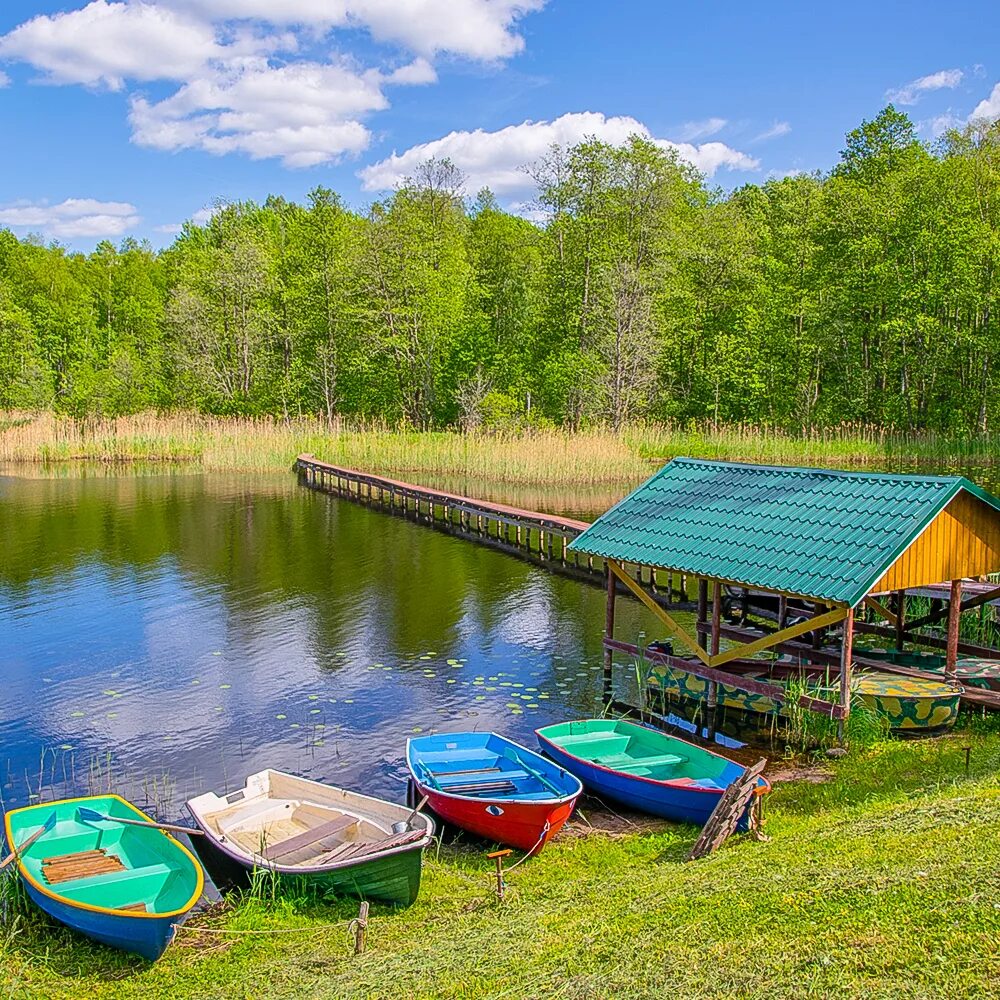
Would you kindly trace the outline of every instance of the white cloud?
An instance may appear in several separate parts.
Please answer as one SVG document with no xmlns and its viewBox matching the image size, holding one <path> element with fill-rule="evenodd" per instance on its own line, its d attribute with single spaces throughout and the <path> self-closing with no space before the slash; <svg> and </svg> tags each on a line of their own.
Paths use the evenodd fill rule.
<svg viewBox="0 0 1000 1000">
<path fill-rule="evenodd" d="M 543 0 L 359 0 L 95 0 L 74 11 L 34 17 L 0 38 L 0 58 L 23 60 L 41 71 L 44 82 L 122 89 L 139 82 L 170 81 L 178 85 L 172 93 L 151 95 L 131 89 L 128 115 L 135 144 L 161 150 L 197 149 L 217 155 L 239 153 L 255 158 L 279 158 L 289 168 L 311 167 L 364 151 L 371 140 L 366 118 L 389 107 L 386 88 L 432 84 L 438 79 L 431 57 L 442 52 L 488 61 L 509 57 L 524 46 L 514 27 L 524 15 L 545 5 Z M 409 49 L 408 63 L 394 49 L 369 67 L 329 51 L 333 31 L 364 30 L 377 40 Z"/>
<path fill-rule="evenodd" d="M 328 30 L 332 28 L 363 28 L 377 41 L 395 44 L 425 56 L 445 52 L 477 60 L 489 61 L 512 57 L 524 48 L 524 39 L 515 29 L 517 22 L 527 14 L 542 9 L 547 0 L 373 0 L 163 0 L 174 7 L 218 21 L 250 19 L 272 24 L 313 26 Z"/>
<path fill-rule="evenodd" d="M 981 119 L 986 119 L 992 122 L 1000 118 L 1000 82 L 993 87 L 991 94 L 976 106 L 969 117 L 970 121 Z"/>
<path fill-rule="evenodd" d="M 755 136 L 752 141 L 756 143 L 766 141 L 783 136 L 791 132 L 791 125 L 786 121 L 777 121 L 769 128 Z"/>
<path fill-rule="evenodd" d="M 57 83 L 75 83 L 93 86 L 103 84 L 115 90 L 122 89 L 125 80 L 185 79 L 222 52 L 210 26 L 184 18 L 168 9 L 141 3 L 120 3 L 95 0 L 82 9 L 51 15 L 40 15 L 22 24 L 0 38 L 0 57 L 25 61 L 44 72 L 47 80 Z"/>
<path fill-rule="evenodd" d="M 11 82 L 10 78 L 7 74 L 0 70 L 0 88 L 3 88 L 9 86 Z"/>
<path fill-rule="evenodd" d="M 714 117 L 699 121 L 686 122 L 680 129 L 677 136 L 679 140 L 691 142 L 714 135 L 723 129 L 728 123 L 726 119 L 719 117 Z"/>
<path fill-rule="evenodd" d="M 644 124 L 628 116 L 609 117 L 597 112 L 569 113 L 551 121 L 528 121 L 491 132 L 483 130 L 453 132 L 439 139 L 413 146 L 402 153 L 396 153 L 359 171 L 364 189 L 370 191 L 388 190 L 398 185 L 428 158 L 448 158 L 467 175 L 469 191 L 485 187 L 502 196 L 524 194 L 532 184 L 522 168 L 543 157 L 552 145 L 574 145 L 590 135 L 611 144 L 622 144 L 632 135 L 645 136 L 665 148 L 676 150 L 679 156 L 711 177 L 720 168 L 751 170 L 760 166 L 757 160 L 720 142 L 711 142 L 700 145 L 655 138 Z"/>
<path fill-rule="evenodd" d="M 237 70 L 206 75 L 187 84 L 170 97 L 153 104 L 143 97 L 133 98 L 130 115 L 134 141 L 143 146 L 167 150 L 198 148 L 217 155 L 239 151 L 255 158 L 280 157 L 288 167 L 306 167 L 333 160 L 343 154 L 360 152 L 369 145 L 370 131 L 358 119 L 371 112 L 389 107 L 378 72 L 358 73 L 348 64 L 291 63 L 277 68 L 262 60 L 240 66 Z"/>
<path fill-rule="evenodd" d="M 897 89 L 886 91 L 886 97 L 890 102 L 906 106 L 916 104 L 925 93 L 942 89 L 953 89 L 959 85 L 964 75 L 963 71 L 959 69 L 949 69 L 936 72 L 916 79 Z"/>
<path fill-rule="evenodd" d="M 120 236 L 141 221 L 137 208 L 129 203 L 70 198 L 56 205 L 40 202 L 20 202 L 0 208 L 0 225 L 42 232 L 55 237 L 101 237 Z"/>
</svg>

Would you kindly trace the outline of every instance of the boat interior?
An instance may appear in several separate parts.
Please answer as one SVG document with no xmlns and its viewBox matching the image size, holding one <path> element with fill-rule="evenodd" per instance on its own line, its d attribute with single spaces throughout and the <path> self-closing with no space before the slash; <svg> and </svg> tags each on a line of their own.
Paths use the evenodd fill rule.
<svg viewBox="0 0 1000 1000">
<path fill-rule="evenodd" d="M 182 909 L 189 904 L 198 884 L 197 866 L 173 842 L 157 831 L 126 826 L 110 821 L 80 820 L 74 803 L 59 803 L 57 823 L 22 855 L 22 863 L 35 882 L 69 902 L 150 914 L 167 913 Z M 15 840 L 22 843 L 51 813 L 51 809 L 40 805 L 26 817 L 22 828 L 13 830 Z M 94 808 L 104 814 L 136 819 L 144 818 L 114 798 L 98 800 Z"/>
<path fill-rule="evenodd" d="M 390 827 L 377 824 L 371 819 L 352 812 L 300 798 L 273 798 L 265 793 L 252 798 L 246 798 L 223 810 L 203 817 L 207 824 L 219 837 L 253 858 L 283 867 L 308 866 L 325 862 L 327 855 L 346 845 L 356 845 L 380 842 L 393 835 Z"/>
<path fill-rule="evenodd" d="M 600 725 L 571 723 L 548 727 L 541 734 L 574 756 L 628 775 L 701 788 L 722 789 L 743 771 L 741 767 L 723 758 L 671 737 L 628 722 L 608 720 Z"/>
<path fill-rule="evenodd" d="M 444 734 L 419 741 L 411 741 L 410 760 L 422 782 L 435 790 L 457 795 L 495 799 L 543 800 L 571 796 L 579 790 L 576 781 L 555 765 L 489 733 L 477 734 Z"/>
<path fill-rule="evenodd" d="M 409 808 L 270 769 L 250 776 L 244 788 L 224 796 L 208 793 L 190 801 L 187 806 L 201 825 L 222 844 L 244 856 L 248 862 L 282 868 L 310 868 L 358 860 L 365 856 L 412 844 L 427 837 L 433 829 L 428 819 L 421 814 L 411 820 Z"/>
</svg>

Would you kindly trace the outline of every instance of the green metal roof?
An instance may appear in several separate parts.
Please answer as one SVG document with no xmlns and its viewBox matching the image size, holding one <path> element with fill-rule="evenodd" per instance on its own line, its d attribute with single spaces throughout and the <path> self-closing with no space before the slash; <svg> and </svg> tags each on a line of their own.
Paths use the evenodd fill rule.
<svg viewBox="0 0 1000 1000">
<path fill-rule="evenodd" d="M 599 518 L 570 544 L 571 549 L 610 559 L 659 567 L 853 606 L 858 604 L 898 557 L 958 492 L 965 490 L 1000 512 L 1000 500 L 965 478 L 877 474 L 802 468 L 774 467 L 677 458 Z"/>
</svg>

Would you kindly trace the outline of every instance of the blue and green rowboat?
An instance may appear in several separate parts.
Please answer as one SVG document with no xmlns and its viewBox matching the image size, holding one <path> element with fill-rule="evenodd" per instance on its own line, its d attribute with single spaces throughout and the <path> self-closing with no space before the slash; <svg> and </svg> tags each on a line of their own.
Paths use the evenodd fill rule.
<svg viewBox="0 0 1000 1000">
<path fill-rule="evenodd" d="M 930 676 L 925 679 L 874 672 L 855 673 L 852 679 L 852 691 L 869 709 L 886 719 L 891 730 L 910 732 L 941 730 L 951 727 L 957 719 L 962 690 Z M 647 680 L 651 691 L 667 697 L 706 703 L 708 698 L 708 681 L 687 672 L 673 667 L 654 667 Z M 718 704 L 726 708 L 767 715 L 785 712 L 772 698 L 719 683 L 717 691 Z M 795 668 L 783 669 L 762 663 L 760 670 L 742 670 L 742 675 L 784 687 L 789 681 L 790 675 L 799 676 Z M 828 682 L 823 675 L 806 674 L 801 678 L 807 686 L 805 693 L 829 701 L 837 701 L 837 684 Z"/>
<path fill-rule="evenodd" d="M 3 820 L 8 848 L 24 844 L 40 827 L 51 826 L 30 847 L 18 852 L 16 866 L 30 898 L 46 913 L 74 930 L 103 943 L 156 961 L 203 892 L 203 871 L 191 851 L 162 830 L 121 824 L 116 819 L 152 822 L 148 816 L 122 797 L 109 794 L 32 805 L 7 812 Z M 81 818 L 81 808 L 108 818 L 103 820 Z"/>
<path fill-rule="evenodd" d="M 550 725 L 536 730 L 536 736 L 543 751 L 557 763 L 579 779 L 589 791 L 637 810 L 677 821 L 704 825 L 717 805 L 727 787 L 746 773 L 743 765 L 682 739 L 625 719 L 590 719 Z M 771 789 L 766 779 L 758 778 L 757 795 L 763 795 Z M 749 805 L 738 826 L 741 831 L 748 827 Z"/>
</svg>

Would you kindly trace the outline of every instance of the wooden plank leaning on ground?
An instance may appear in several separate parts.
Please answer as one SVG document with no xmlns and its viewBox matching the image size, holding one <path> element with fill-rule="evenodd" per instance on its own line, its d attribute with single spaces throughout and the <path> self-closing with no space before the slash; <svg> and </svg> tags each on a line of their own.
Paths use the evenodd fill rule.
<svg viewBox="0 0 1000 1000">
<path fill-rule="evenodd" d="M 748 768 L 742 776 L 727 787 L 689 854 L 687 860 L 695 860 L 713 852 L 734 832 L 740 819 L 756 792 L 757 780 L 766 766 L 768 760 L 762 759 Z M 756 829 L 757 821 L 755 806 L 750 813 L 751 828 Z"/>
</svg>

